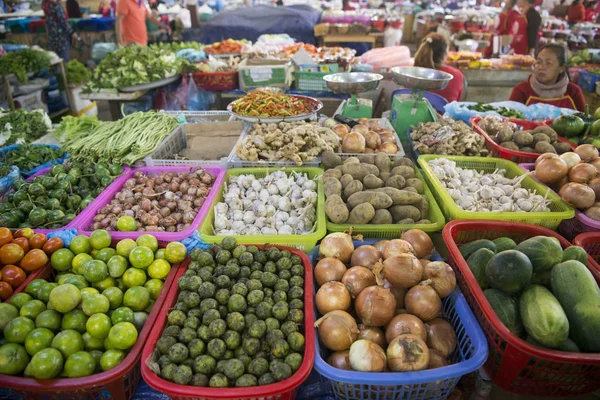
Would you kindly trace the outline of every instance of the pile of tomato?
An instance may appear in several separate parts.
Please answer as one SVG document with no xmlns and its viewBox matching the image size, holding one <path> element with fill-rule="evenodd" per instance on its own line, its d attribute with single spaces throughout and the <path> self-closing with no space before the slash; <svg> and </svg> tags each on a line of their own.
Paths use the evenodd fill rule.
<svg viewBox="0 0 600 400">
<path fill-rule="evenodd" d="M 3 227 L 0 230 L 0 300 L 4 301 L 12 295 L 14 290 L 26 280 L 27 276 L 32 272 L 44 267 L 49 261 L 49 257 L 56 251 L 64 246 L 61 238 L 53 238 L 49 239 L 45 234 L 40 233 L 36 233 L 30 228 L 20 229 L 13 234 L 10 229 Z"/>
</svg>

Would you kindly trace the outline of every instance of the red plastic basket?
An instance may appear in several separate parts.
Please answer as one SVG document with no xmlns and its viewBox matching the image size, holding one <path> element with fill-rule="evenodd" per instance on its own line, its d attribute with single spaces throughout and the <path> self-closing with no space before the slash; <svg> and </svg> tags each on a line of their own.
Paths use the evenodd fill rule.
<svg viewBox="0 0 600 400">
<path fill-rule="evenodd" d="M 107 371 L 81 378 L 66 378 L 43 380 L 4 375 L 0 374 L 0 387 L 12 390 L 19 398 L 41 400 L 94 399 L 115 399 L 126 400 L 132 398 L 139 383 L 141 377 L 139 361 L 144 344 L 153 329 L 167 295 L 176 275 L 180 269 L 185 270 L 189 261 L 189 257 L 181 264 L 174 264 L 164 283 L 163 288 L 139 335 L 138 339 L 125 358 L 119 365 Z M 38 278 L 47 279 L 52 277 L 54 271 L 50 264 L 39 270 Z M 159 241 L 159 247 L 166 247 L 167 242 Z M 117 241 L 113 241 L 112 246 L 116 246 Z"/>
<path fill-rule="evenodd" d="M 305 253 L 296 249 L 284 246 L 256 245 L 260 249 L 270 247 L 287 250 L 301 258 L 305 270 L 304 283 L 304 325 L 305 349 L 303 361 L 298 371 L 289 378 L 281 382 L 268 385 L 243 388 L 227 388 L 229 389 L 199 387 L 174 384 L 159 377 L 147 367 L 146 362 L 155 348 L 156 343 L 160 337 L 166 324 L 168 311 L 176 302 L 179 291 L 177 283 L 178 278 L 182 276 L 187 268 L 180 268 L 170 288 L 161 313 L 144 347 L 142 355 L 142 375 L 145 381 L 153 388 L 168 395 L 172 400 L 234 400 L 238 399 L 285 400 L 291 400 L 295 398 L 296 389 L 309 375 L 312 369 L 315 357 L 314 348 L 315 348 L 313 298 L 313 275 L 311 261 Z"/>
<path fill-rule="evenodd" d="M 484 367 L 496 385 L 507 391 L 517 394 L 532 396 L 573 396 L 592 392 L 600 388 L 600 353 L 575 353 L 550 350 L 532 345 L 513 334 L 503 325 L 492 308 L 459 250 L 460 245 L 482 238 L 493 239 L 500 237 L 509 237 L 518 242 L 522 241 L 534 236 L 543 235 L 557 238 L 564 249 L 572 244 L 555 232 L 539 226 L 521 223 L 507 223 L 499 221 L 453 221 L 447 224 L 443 231 L 443 238 L 448 250 L 448 262 L 455 271 L 459 286 L 482 327 L 489 345 L 489 357 Z M 588 257 L 588 267 L 598 283 L 600 281 L 600 270 L 593 268 L 591 257 Z"/>
<path fill-rule="evenodd" d="M 476 116 L 470 120 L 472 126 L 475 131 L 483 136 L 486 142 L 486 144 L 491 153 L 490 156 L 497 157 L 510 160 L 516 163 L 526 163 L 535 162 L 541 154 L 537 153 L 526 152 L 511 150 L 503 147 L 496 143 L 479 125 L 481 118 L 482 117 Z M 526 130 L 531 130 L 543 124 L 530 121 L 510 118 L 509 121 L 514 123 Z M 557 140 L 560 142 L 570 143 L 569 144 L 574 151 L 576 146 L 566 139 L 559 136 Z"/>
<path fill-rule="evenodd" d="M 600 232 L 589 232 L 585 233 L 582 233 L 576 236 L 573 241 L 574 244 L 583 248 L 588 254 L 590 258 L 588 261 L 596 270 L 600 271 Z"/>
<path fill-rule="evenodd" d="M 234 90 L 238 88 L 239 80 L 239 75 L 238 71 L 233 71 L 229 72 L 194 72 L 192 75 L 194 81 L 198 87 L 208 91 L 223 91 Z"/>
</svg>

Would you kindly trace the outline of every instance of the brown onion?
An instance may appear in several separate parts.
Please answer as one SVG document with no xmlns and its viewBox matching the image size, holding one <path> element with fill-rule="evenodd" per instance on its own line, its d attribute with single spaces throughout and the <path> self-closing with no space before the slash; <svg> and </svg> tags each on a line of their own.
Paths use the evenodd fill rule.
<svg viewBox="0 0 600 400">
<path fill-rule="evenodd" d="M 396 302 L 394 297 L 389 290 L 379 286 L 371 286 L 361 291 L 356 298 L 355 303 L 355 309 L 358 316 L 363 323 L 369 326 L 373 326 L 377 327 L 386 325 L 393 317 L 396 306 Z"/>
<path fill-rule="evenodd" d="M 389 242 L 389 240 L 383 240 L 376 242 L 374 246 L 383 256 L 383 252 L 385 248 Z"/>
<path fill-rule="evenodd" d="M 407 293 L 405 300 L 405 306 L 408 311 L 425 322 L 429 321 L 437 317 L 441 314 L 442 306 L 441 300 L 435 290 L 430 286 L 430 282 L 425 281 L 411 288 Z"/>
<path fill-rule="evenodd" d="M 600 178 L 593 178 L 588 184 L 588 185 L 594 192 L 596 196 L 596 199 L 600 199 Z"/>
<path fill-rule="evenodd" d="M 555 153 L 543 153 L 536 159 L 535 163 L 535 167 L 537 167 L 537 166 L 542 160 L 555 158 L 559 158 L 559 155 Z"/>
<path fill-rule="evenodd" d="M 590 144 L 582 144 L 575 149 L 575 153 L 577 153 L 581 159 L 582 163 L 587 163 L 592 161 L 598 158 L 599 154 L 598 149 L 594 145 Z"/>
<path fill-rule="evenodd" d="M 398 372 L 420 371 L 428 367 L 429 359 L 429 350 L 426 344 L 419 336 L 410 334 L 405 334 L 396 337 L 389 345 L 387 349 L 388 366 L 391 371 Z"/>
<path fill-rule="evenodd" d="M 332 129 L 340 138 L 341 139 L 350 132 L 350 130 L 348 126 L 343 124 L 338 124 Z"/>
<path fill-rule="evenodd" d="M 426 341 L 428 346 L 441 352 L 445 357 L 449 357 L 456 348 L 457 342 L 457 336 L 452 326 L 446 321 L 440 318 L 436 318 L 426 323 L 427 337 Z"/>
<path fill-rule="evenodd" d="M 328 313 L 314 323 L 318 329 L 319 337 L 324 346 L 330 350 L 335 351 L 341 351 L 349 349 L 352 344 L 358 338 L 358 327 L 353 317 L 345 311 L 338 311 L 340 310 Z"/>
<path fill-rule="evenodd" d="M 580 163 L 581 159 L 577 153 L 573 152 L 567 152 L 560 155 L 559 158 L 563 160 L 567 165 L 568 169 L 570 169 L 576 165 Z"/>
<path fill-rule="evenodd" d="M 352 238 L 348 233 L 337 232 L 326 235 L 321 242 L 319 248 L 319 255 L 322 257 L 334 257 L 340 259 L 345 264 L 350 262 L 354 249 Z"/>
<path fill-rule="evenodd" d="M 411 229 L 402 233 L 401 238 L 411 244 L 414 250 L 415 254 L 417 258 L 426 258 L 430 257 L 434 247 L 433 243 L 429 235 L 421 230 L 417 229 Z"/>
<path fill-rule="evenodd" d="M 394 154 L 398 153 L 398 146 L 394 143 L 382 143 L 379 147 L 378 145 L 377 151 L 382 152 L 388 154 Z"/>
<path fill-rule="evenodd" d="M 383 282 L 383 287 L 389 289 L 394 296 L 396 300 L 396 308 L 403 308 L 404 306 L 404 300 L 407 290 L 406 288 L 401 288 L 392 286 L 392 284 L 388 281 L 384 279 Z"/>
<path fill-rule="evenodd" d="M 352 132 L 344 136 L 342 140 L 342 151 L 346 153 L 360 153 L 364 152 L 366 145 L 366 141 L 364 136 L 357 132 Z"/>
<path fill-rule="evenodd" d="M 422 280 L 423 268 L 418 259 L 413 254 L 399 254 L 388 258 L 384 261 L 383 266 L 381 271 L 384 278 L 390 282 L 392 286 L 400 288 L 409 288 L 417 284 Z"/>
<path fill-rule="evenodd" d="M 581 163 L 573 167 L 568 173 L 569 181 L 577 183 L 586 184 L 596 177 L 598 176 L 598 171 L 594 166 L 585 163 Z"/>
<path fill-rule="evenodd" d="M 423 279 L 427 280 L 431 280 L 431 286 L 436 292 L 440 298 L 444 298 L 450 295 L 456 287 L 456 276 L 451 266 L 444 262 L 441 261 L 437 262 L 432 262 L 426 265 L 423 270 Z"/>
<path fill-rule="evenodd" d="M 342 282 L 327 282 L 321 286 L 317 292 L 315 297 L 315 301 L 318 311 L 323 315 L 329 312 L 337 310 L 341 310 L 343 311 L 348 310 L 351 304 L 351 298 L 347 288 Z"/>
<path fill-rule="evenodd" d="M 394 144 L 398 143 L 396 141 L 395 134 L 387 133 L 385 133 L 380 135 L 381 140 L 382 144 Z"/>
<path fill-rule="evenodd" d="M 565 177 L 569 172 L 567 165 L 564 161 L 559 158 L 548 158 L 539 162 L 535 168 L 535 175 L 541 182 L 549 184 L 555 183 L 559 181 Z"/>
<path fill-rule="evenodd" d="M 362 245 L 355 249 L 352 255 L 350 263 L 351 266 L 362 266 L 370 269 L 378 262 L 382 259 L 382 253 L 373 246 L 369 245 Z"/>
<path fill-rule="evenodd" d="M 419 261 L 424 268 L 427 264 L 431 263 L 431 260 L 425 259 L 419 259 Z"/>
<path fill-rule="evenodd" d="M 350 132 L 354 132 L 359 133 L 364 136 L 369 132 L 369 128 L 367 126 L 361 125 L 355 125 L 351 130 Z"/>
<path fill-rule="evenodd" d="M 366 142 L 366 146 L 371 149 L 377 149 L 382 143 L 379 134 L 373 131 L 368 131 L 367 133 L 362 135 L 365 137 Z"/>
<path fill-rule="evenodd" d="M 563 200 L 578 209 L 585 209 L 590 207 L 594 204 L 596 197 L 594 190 L 586 185 L 571 182 L 563 186 L 559 192 L 559 194 Z"/>
<path fill-rule="evenodd" d="M 589 163 L 589 164 L 594 166 L 598 171 L 600 174 L 600 157 L 596 159 L 595 159 Z"/>
<path fill-rule="evenodd" d="M 397 307 L 394 313 L 396 314 L 394 315 L 408 314 L 408 311 L 404 308 Z"/>
<path fill-rule="evenodd" d="M 379 328 L 375 327 L 371 327 L 360 324 L 359 327 L 359 332 L 358 339 L 368 340 L 373 342 L 377 344 L 383 348 L 385 348 L 387 345 L 386 337 L 383 331 Z"/>
<path fill-rule="evenodd" d="M 587 216 L 587 217 L 597 221 L 600 221 L 600 206 L 594 206 L 589 208 L 583 213 Z"/>
<path fill-rule="evenodd" d="M 350 363 L 349 354 L 349 350 L 343 350 L 345 351 L 340 351 L 332 353 L 327 359 L 327 363 L 336 368 L 344 370 L 352 370 Z"/>
<path fill-rule="evenodd" d="M 415 251 L 410 243 L 404 240 L 400 239 L 394 239 L 389 241 L 384 249 L 383 254 L 384 260 L 392 256 L 399 254 L 405 254 L 407 253 L 415 255 Z"/>
<path fill-rule="evenodd" d="M 427 368 L 428 369 L 432 369 L 444 367 L 449 365 L 449 361 L 448 360 L 439 350 L 431 348 L 429 348 L 429 362 Z"/>
<path fill-rule="evenodd" d="M 314 274 L 316 282 L 320 286 L 327 282 L 334 281 L 341 281 L 344 275 L 347 270 L 345 265 L 339 259 L 331 257 L 327 257 L 320 260 L 316 265 L 314 269 Z"/>
<path fill-rule="evenodd" d="M 358 340 L 351 345 L 349 352 L 349 358 L 352 369 L 356 371 L 367 372 L 382 372 L 385 370 L 387 363 L 385 351 L 380 346 L 373 342 L 366 340 Z"/>
<path fill-rule="evenodd" d="M 409 314 L 399 314 L 394 317 L 387 326 L 385 334 L 385 338 L 388 343 L 391 343 L 393 339 L 402 334 L 413 334 L 419 336 L 423 341 L 427 341 L 427 332 L 424 323 L 416 316 Z"/>
<path fill-rule="evenodd" d="M 355 266 L 347 270 L 340 281 L 345 285 L 353 299 L 362 291 L 368 287 L 372 286 L 376 284 L 376 280 L 375 276 L 372 271 L 367 268 L 359 266 Z"/>
</svg>

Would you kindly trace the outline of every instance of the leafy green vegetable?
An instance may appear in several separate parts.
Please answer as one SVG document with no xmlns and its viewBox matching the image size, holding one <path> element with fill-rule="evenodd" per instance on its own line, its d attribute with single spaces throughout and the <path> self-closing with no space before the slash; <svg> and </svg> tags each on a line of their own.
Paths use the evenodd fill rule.
<svg viewBox="0 0 600 400">
<path fill-rule="evenodd" d="M 7 165 L 1 165 L 0 168 L 0 178 L 2 178 L 8 176 L 12 171 L 12 170 L 11 166 Z"/>
<path fill-rule="evenodd" d="M 63 117 L 58 127 L 55 128 L 53 132 L 54 136 L 58 139 L 60 143 L 66 145 L 75 140 L 80 136 L 94 129 L 100 125 L 100 122 L 96 116 L 86 116 L 84 115 L 78 118 L 71 116 L 67 116 Z"/>
<path fill-rule="evenodd" d="M 36 110 L 29 112 L 22 109 L 7 111 L 0 111 L 0 146 L 5 146 L 13 144 L 23 144 L 32 142 L 48 133 L 52 126 L 52 123 L 47 114 L 41 110 Z"/>
<path fill-rule="evenodd" d="M 43 70 L 49 68 L 51 64 L 51 56 L 46 51 L 29 48 L 6 53 L 0 57 L 0 75 L 16 74 L 15 75 L 22 84 L 28 82 L 27 72 L 31 72 L 35 74 L 39 74 L 43 72 Z"/>
<path fill-rule="evenodd" d="M 495 107 L 488 104 L 478 103 L 474 105 L 470 105 L 466 106 L 467 109 L 480 112 L 494 111 L 503 116 L 508 118 L 525 119 L 525 116 L 519 111 L 506 107 Z"/>
<path fill-rule="evenodd" d="M 85 84 L 91 77 L 91 73 L 85 66 L 85 65 L 77 60 L 70 60 L 66 65 L 66 71 L 67 79 L 68 83 L 72 85 L 79 86 Z"/>
<path fill-rule="evenodd" d="M 4 155 L 0 161 L 4 164 L 17 166 L 21 171 L 26 172 L 31 170 L 41 165 L 56 159 L 63 157 L 64 153 L 61 149 L 56 149 L 49 146 L 41 145 L 19 145 L 14 149 L 9 151 Z"/>
</svg>

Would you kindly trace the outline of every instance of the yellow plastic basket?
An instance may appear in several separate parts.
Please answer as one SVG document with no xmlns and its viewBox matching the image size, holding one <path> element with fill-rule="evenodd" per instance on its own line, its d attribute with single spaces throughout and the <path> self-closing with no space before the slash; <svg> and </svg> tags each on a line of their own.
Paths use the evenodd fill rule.
<svg viewBox="0 0 600 400">
<path fill-rule="evenodd" d="M 413 229 L 419 229 L 425 232 L 434 232 L 439 231 L 444 227 L 445 223 L 444 216 L 425 180 L 419 170 L 415 167 L 415 175 L 424 182 L 424 193 L 428 200 L 430 205 L 428 219 L 433 223 L 429 224 L 359 224 L 355 225 L 347 224 L 336 224 L 327 220 L 327 232 L 344 232 L 352 228 L 352 235 L 360 234 L 366 238 L 385 239 L 390 239 L 399 238 L 404 230 Z"/>
<path fill-rule="evenodd" d="M 317 242 L 326 235 L 326 220 L 324 206 L 324 189 L 322 179 L 317 180 L 317 188 L 316 227 L 313 233 L 302 235 L 264 235 L 234 236 L 238 243 L 243 244 L 273 244 L 289 246 L 307 252 L 316 246 Z M 252 174 L 258 178 L 263 178 L 268 174 L 278 170 L 282 170 L 288 174 L 292 172 L 302 173 L 306 173 L 309 178 L 314 178 L 322 175 L 324 171 L 322 169 L 314 167 L 292 167 L 288 168 L 241 168 L 228 170 L 224 182 L 228 182 L 230 176 L 234 176 L 246 174 Z M 207 243 L 220 243 L 226 236 L 216 236 L 213 229 L 214 221 L 214 208 L 217 203 L 223 200 L 224 185 L 221 187 L 203 223 L 199 229 L 199 233 L 202 240 Z"/>
<path fill-rule="evenodd" d="M 561 200 L 559 196 L 540 183 L 530 177 L 526 177 L 521 184 L 522 188 L 536 190 L 542 197 L 548 192 L 548 200 L 553 201 L 549 206 L 552 212 L 470 212 L 461 210 L 436 176 L 428 163 L 432 160 L 440 158 L 445 158 L 455 162 L 459 168 L 467 168 L 490 173 L 497 169 L 504 169 L 506 177 L 511 178 L 522 175 L 526 173 L 511 161 L 497 158 L 435 155 L 421 155 L 418 159 L 418 163 L 422 167 L 426 180 L 430 187 L 447 220 L 465 220 L 469 219 L 480 220 L 497 220 L 515 222 L 524 222 L 549 228 L 555 231 L 562 220 L 573 218 L 575 214 L 574 209 Z"/>
</svg>

